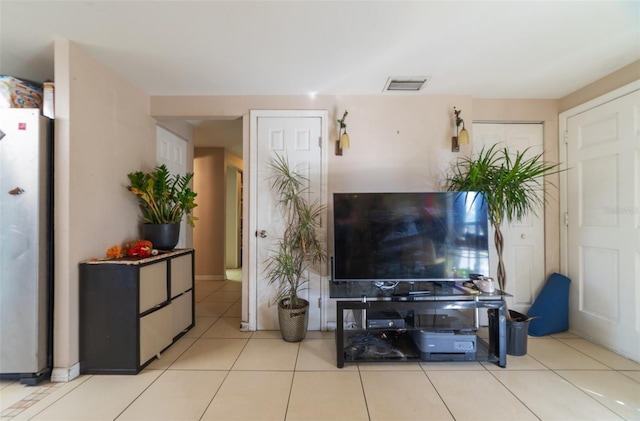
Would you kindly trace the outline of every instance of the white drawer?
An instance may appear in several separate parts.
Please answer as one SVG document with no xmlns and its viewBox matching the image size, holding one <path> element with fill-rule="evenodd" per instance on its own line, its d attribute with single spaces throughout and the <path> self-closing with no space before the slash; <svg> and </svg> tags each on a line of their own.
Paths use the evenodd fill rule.
<svg viewBox="0 0 640 421">
<path fill-rule="evenodd" d="M 141 267 L 140 270 L 140 290 L 139 305 L 141 313 L 167 301 L 167 262 L 163 261 Z"/>
<path fill-rule="evenodd" d="M 173 340 L 172 320 L 173 312 L 173 306 L 170 304 L 160 309 L 141 318 L 140 319 L 140 365 L 144 364 L 171 344 Z"/>
<path fill-rule="evenodd" d="M 193 320 L 192 318 L 193 312 L 192 308 L 193 306 L 193 291 L 189 291 L 184 294 L 172 300 L 173 312 L 173 336 L 175 337 L 191 325 Z"/>
<path fill-rule="evenodd" d="M 174 297 L 192 288 L 192 282 L 193 278 L 192 269 L 192 253 L 171 259 L 171 297 Z"/>
</svg>

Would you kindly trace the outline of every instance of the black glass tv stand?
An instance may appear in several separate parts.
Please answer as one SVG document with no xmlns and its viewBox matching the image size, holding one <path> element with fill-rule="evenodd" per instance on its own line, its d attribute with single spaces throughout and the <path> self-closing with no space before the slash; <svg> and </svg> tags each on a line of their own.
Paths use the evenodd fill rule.
<svg viewBox="0 0 640 421">
<path fill-rule="evenodd" d="M 451 282 L 438 283 L 421 282 L 417 283 L 400 283 L 395 288 L 381 289 L 375 286 L 357 285 L 347 283 L 331 285 L 331 298 L 337 298 L 336 341 L 337 366 L 343 369 L 345 362 L 438 361 L 486 361 L 495 363 L 501 367 L 506 367 L 506 305 L 503 294 L 470 293 L 458 288 Z M 478 314 L 482 309 L 493 313 L 489 320 L 489 339 L 478 337 Z"/>
</svg>

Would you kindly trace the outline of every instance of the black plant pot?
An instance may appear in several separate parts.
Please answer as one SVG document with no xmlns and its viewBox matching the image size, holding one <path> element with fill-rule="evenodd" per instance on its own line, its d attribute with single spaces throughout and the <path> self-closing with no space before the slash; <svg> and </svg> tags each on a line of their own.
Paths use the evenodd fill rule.
<svg viewBox="0 0 640 421">
<path fill-rule="evenodd" d="M 179 241 L 180 224 L 151 224 L 145 223 L 142 227 L 142 233 L 143 239 L 151 241 L 154 249 L 163 250 L 173 250 Z"/>
</svg>

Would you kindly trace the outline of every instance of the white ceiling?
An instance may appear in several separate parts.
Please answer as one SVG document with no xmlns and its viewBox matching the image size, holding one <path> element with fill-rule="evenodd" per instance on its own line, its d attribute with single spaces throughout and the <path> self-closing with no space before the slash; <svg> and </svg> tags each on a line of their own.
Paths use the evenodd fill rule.
<svg viewBox="0 0 640 421">
<path fill-rule="evenodd" d="M 429 81 L 419 94 L 469 95 L 484 98 L 560 98 L 640 58 L 640 2 L 614 1 L 495 1 L 280 1 L 52 1 L 0 0 L 0 73 L 37 81 L 53 78 L 53 40 L 60 37 L 73 41 L 151 95 L 225 95 L 380 94 L 389 76 L 429 76 Z"/>
</svg>

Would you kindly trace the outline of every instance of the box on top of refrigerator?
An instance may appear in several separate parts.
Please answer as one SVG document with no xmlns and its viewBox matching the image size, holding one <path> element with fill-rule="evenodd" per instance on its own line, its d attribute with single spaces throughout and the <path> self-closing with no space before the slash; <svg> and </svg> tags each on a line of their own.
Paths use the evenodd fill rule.
<svg viewBox="0 0 640 421">
<path fill-rule="evenodd" d="M 54 119 L 55 115 L 54 108 L 55 110 L 54 103 L 54 91 L 55 87 L 53 82 L 45 81 L 43 84 L 43 101 L 42 114 L 46 117 Z"/>
<path fill-rule="evenodd" d="M 0 75 L 0 108 L 42 108 L 43 94 L 43 89 L 35 84 L 27 81 L 21 80 L 11 76 Z"/>
</svg>

